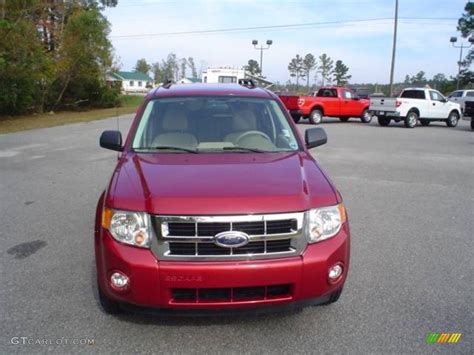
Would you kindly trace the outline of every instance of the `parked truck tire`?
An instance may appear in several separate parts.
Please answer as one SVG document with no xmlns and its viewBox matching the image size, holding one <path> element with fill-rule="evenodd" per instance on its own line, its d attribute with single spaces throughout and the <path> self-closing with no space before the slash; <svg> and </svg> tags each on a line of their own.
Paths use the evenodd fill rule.
<svg viewBox="0 0 474 355">
<path fill-rule="evenodd" d="M 404 123 L 405 127 L 410 128 L 414 128 L 416 125 L 419 118 L 419 116 L 418 112 L 412 110 L 408 112 L 406 118 L 405 116 Z"/>
<path fill-rule="evenodd" d="M 372 119 L 372 115 L 370 114 L 368 109 L 365 109 L 362 114 L 361 117 L 362 124 L 363 123 L 370 123 Z"/>
<path fill-rule="evenodd" d="M 300 115 L 292 115 L 292 118 L 295 123 L 298 123 L 300 121 L 301 117 Z"/>
<path fill-rule="evenodd" d="M 451 111 L 446 121 L 447 126 L 450 127 L 456 127 L 458 123 L 459 119 L 459 115 L 457 111 Z"/>
<path fill-rule="evenodd" d="M 322 122 L 323 114 L 321 110 L 319 109 L 313 109 L 310 114 L 309 116 L 309 120 L 311 124 L 319 124 Z"/>
<path fill-rule="evenodd" d="M 390 123 L 391 119 L 386 117 L 378 117 L 378 122 L 380 126 L 388 126 Z"/>
</svg>

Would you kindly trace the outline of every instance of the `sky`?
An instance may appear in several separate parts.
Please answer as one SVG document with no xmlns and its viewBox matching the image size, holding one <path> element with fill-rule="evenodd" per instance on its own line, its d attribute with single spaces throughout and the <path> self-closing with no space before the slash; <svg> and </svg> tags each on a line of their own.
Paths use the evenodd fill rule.
<svg viewBox="0 0 474 355">
<path fill-rule="evenodd" d="M 110 38 L 123 70 L 132 70 L 137 60 L 144 57 L 149 63 L 160 61 L 173 51 L 178 57 L 193 57 L 198 70 L 209 66 L 226 66 L 241 67 L 251 59 L 260 60 L 260 52 L 252 47 L 252 39 L 263 43 L 270 38 L 274 43 L 263 54 L 263 74 L 271 80 L 283 83 L 289 80 L 288 63 L 297 54 L 303 55 L 310 53 L 316 56 L 326 53 L 335 61 L 341 59 L 349 68 L 352 76 L 351 83 L 389 83 L 392 49 L 395 0 L 155 0 L 118 0 L 118 7 L 105 9 L 104 13 L 111 24 Z M 395 81 L 403 81 L 406 74 L 413 75 L 423 70 L 429 78 L 438 73 L 456 76 L 459 50 L 452 47 L 449 39 L 452 35 L 467 44 L 456 31 L 457 21 L 462 14 L 467 0 L 399 0 L 399 19 L 395 72 Z M 242 28 L 254 29 L 199 33 L 188 32 Z"/>
</svg>

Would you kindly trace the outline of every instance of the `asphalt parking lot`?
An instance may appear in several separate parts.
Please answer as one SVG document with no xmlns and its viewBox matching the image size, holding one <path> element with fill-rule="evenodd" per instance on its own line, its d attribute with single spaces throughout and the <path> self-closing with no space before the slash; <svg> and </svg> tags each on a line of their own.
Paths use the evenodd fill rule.
<svg viewBox="0 0 474 355">
<path fill-rule="evenodd" d="M 313 150 L 319 162 L 340 189 L 349 212 L 352 235 L 351 271 L 343 294 L 335 305 L 307 308 L 302 312 L 246 317 L 198 318 L 161 318 L 136 315 L 108 316 L 99 308 L 94 279 L 93 222 L 96 202 L 114 167 L 116 154 L 98 147 L 98 137 L 103 129 L 116 129 L 117 119 L 0 135 L 0 196 L 1 324 L 0 353 L 71 352 L 264 353 L 388 353 L 451 351 L 473 353 L 474 282 L 473 278 L 474 182 L 474 134 L 465 120 L 457 128 L 447 128 L 443 122 L 407 130 L 400 124 L 381 128 L 374 122 L 366 126 L 356 121 L 347 123 L 329 119 L 320 126 L 326 129 L 329 139 L 328 145 Z M 425 338 L 429 332 L 455 332 L 463 334 L 458 344 L 425 344 Z M 130 121 L 130 115 L 120 118 L 120 128 L 125 133 Z M 26 337 L 31 344 L 23 345 L 20 337 Z M 309 126 L 303 122 L 298 125 L 303 130 Z"/>
</svg>

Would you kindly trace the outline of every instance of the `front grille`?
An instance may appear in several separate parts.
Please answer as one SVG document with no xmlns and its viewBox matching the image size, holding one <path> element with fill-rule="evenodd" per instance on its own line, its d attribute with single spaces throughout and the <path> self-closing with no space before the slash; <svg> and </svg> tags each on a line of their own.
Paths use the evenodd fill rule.
<svg viewBox="0 0 474 355">
<path fill-rule="evenodd" d="M 258 215 L 226 216 L 153 216 L 151 220 L 157 239 L 157 243 L 152 243 L 152 249 L 159 259 L 186 260 L 211 260 L 216 258 L 230 260 L 239 260 L 260 259 L 276 257 L 287 257 L 301 254 L 307 243 L 304 233 L 303 223 L 304 217 L 304 212 L 293 213 Z M 228 231 L 236 231 L 246 233 L 249 239 L 248 243 L 240 247 L 227 248 L 215 244 L 215 235 Z"/>
<path fill-rule="evenodd" d="M 198 237 L 214 236 L 219 233 L 231 230 L 241 231 L 250 235 L 279 234 L 290 233 L 296 231 L 297 227 L 297 219 L 289 219 L 287 220 L 275 220 L 267 221 L 224 223 L 220 222 L 212 223 L 176 222 L 171 222 L 167 223 L 168 231 L 168 236 L 200 236 Z"/>
<path fill-rule="evenodd" d="M 176 303 L 203 302 L 237 302 L 259 300 L 268 300 L 291 297 L 291 284 L 283 284 L 281 285 L 258 286 L 250 287 L 226 288 L 204 288 L 200 289 L 194 288 L 175 288 L 171 289 L 172 301 Z"/>
<path fill-rule="evenodd" d="M 191 242 L 169 242 L 169 247 L 170 255 L 199 255 L 203 256 L 208 255 L 232 255 L 253 254 L 286 252 L 291 251 L 291 239 L 284 239 L 280 240 L 258 241 L 248 243 L 248 244 L 238 248 L 223 248 L 218 246 L 212 242 L 201 242 L 197 243 Z"/>
</svg>

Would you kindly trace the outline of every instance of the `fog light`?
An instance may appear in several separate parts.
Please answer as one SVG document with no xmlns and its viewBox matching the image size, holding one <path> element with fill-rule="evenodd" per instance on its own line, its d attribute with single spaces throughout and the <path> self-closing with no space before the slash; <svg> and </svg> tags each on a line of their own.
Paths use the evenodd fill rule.
<svg viewBox="0 0 474 355">
<path fill-rule="evenodd" d="M 342 274 L 343 270 L 342 266 L 339 264 L 335 264 L 337 265 L 333 265 L 329 270 L 328 276 L 330 281 L 335 281 L 339 279 Z"/>
<path fill-rule="evenodd" d="M 111 275 L 110 280 L 113 287 L 119 290 L 124 290 L 129 284 L 129 278 L 125 275 L 119 272 L 116 272 Z"/>
</svg>

